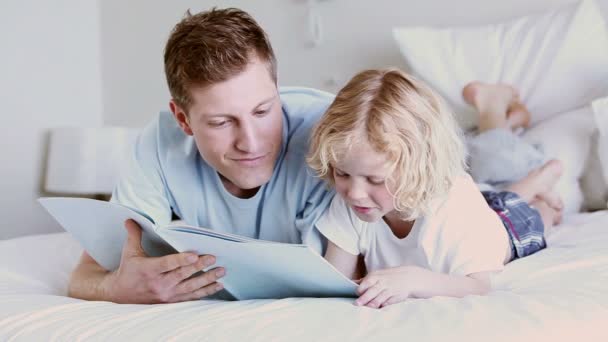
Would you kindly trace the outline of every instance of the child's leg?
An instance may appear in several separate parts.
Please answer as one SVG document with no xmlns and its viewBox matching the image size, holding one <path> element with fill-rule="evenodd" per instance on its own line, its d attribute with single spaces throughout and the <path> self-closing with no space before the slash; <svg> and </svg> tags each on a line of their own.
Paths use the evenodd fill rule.
<svg viewBox="0 0 608 342">
<path fill-rule="evenodd" d="M 544 224 L 545 232 L 552 227 L 557 224 L 561 221 L 561 212 L 554 209 L 548 204 L 544 200 L 536 199 L 530 202 L 530 206 L 536 209 L 539 213 Z"/>
<path fill-rule="evenodd" d="M 505 190 L 518 194 L 522 199 L 529 203 L 538 197 L 555 209 L 561 209 L 562 205 L 561 200 L 558 195 L 554 192 L 552 190 L 555 184 L 559 179 L 563 170 L 562 164 L 559 160 L 553 159 L 546 163 L 541 167 L 532 171 L 525 177 L 519 181 L 510 185 Z"/>
<path fill-rule="evenodd" d="M 526 127 L 529 121 L 530 115 L 525 106 L 519 101 L 519 96 L 515 88 L 505 84 L 486 84 L 478 81 L 474 81 L 466 85 L 463 89 L 463 97 L 467 103 L 475 107 L 479 114 L 479 133 L 492 129 L 499 128 L 504 128 L 513 129 L 519 127 Z"/>
<path fill-rule="evenodd" d="M 547 191 L 549 192 L 544 192 L 537 195 L 536 198 L 537 199 L 541 200 L 547 203 L 551 208 L 560 212 L 560 215 L 563 208 L 563 202 L 561 198 L 557 192 L 555 191 Z"/>
<path fill-rule="evenodd" d="M 544 237 L 545 227 L 550 227 L 553 225 L 554 213 L 551 208 L 542 201 L 536 199 L 537 208 L 528 203 L 517 194 L 512 192 L 506 191 L 497 192 L 493 191 L 484 191 L 482 194 L 491 209 L 495 211 L 503 223 L 509 237 L 511 250 L 504 263 L 533 254 L 546 247 L 546 243 Z"/>
</svg>

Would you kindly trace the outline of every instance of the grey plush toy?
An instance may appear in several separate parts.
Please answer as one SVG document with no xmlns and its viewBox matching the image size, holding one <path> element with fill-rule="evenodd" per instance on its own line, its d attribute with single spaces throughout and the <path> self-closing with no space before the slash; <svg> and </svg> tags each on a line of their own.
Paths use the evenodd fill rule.
<svg viewBox="0 0 608 342">
<path fill-rule="evenodd" d="M 520 136 L 508 129 L 497 128 L 477 134 L 467 135 L 466 142 L 467 143 L 469 172 L 476 183 L 484 183 L 496 188 L 515 182 L 523 178 L 534 169 L 543 165 L 545 157 L 541 146 L 537 145 L 533 145 L 523 140 Z"/>
</svg>

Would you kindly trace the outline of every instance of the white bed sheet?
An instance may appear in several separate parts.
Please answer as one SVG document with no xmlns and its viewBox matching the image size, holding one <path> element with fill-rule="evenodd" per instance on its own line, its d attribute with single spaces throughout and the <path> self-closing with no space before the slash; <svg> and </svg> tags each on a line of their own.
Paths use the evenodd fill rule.
<svg viewBox="0 0 608 342">
<path fill-rule="evenodd" d="M 369 340 L 413 338 L 420 341 L 460 341 L 465 339 L 484 341 L 566 341 L 608 341 L 608 211 L 571 216 L 548 237 L 549 248 L 535 255 L 509 264 L 504 271 L 494 279 L 495 290 L 487 296 L 470 296 L 461 299 L 440 297 L 426 300 L 411 300 L 379 310 L 355 307 L 350 299 L 312 299 L 258 300 L 237 302 L 203 301 L 161 305 L 122 305 L 105 302 L 89 302 L 65 297 L 69 274 L 81 251 L 79 245 L 66 233 L 26 237 L 0 242 L 0 341 L 85 340 L 184 340 L 260 341 L 277 340 Z"/>
</svg>

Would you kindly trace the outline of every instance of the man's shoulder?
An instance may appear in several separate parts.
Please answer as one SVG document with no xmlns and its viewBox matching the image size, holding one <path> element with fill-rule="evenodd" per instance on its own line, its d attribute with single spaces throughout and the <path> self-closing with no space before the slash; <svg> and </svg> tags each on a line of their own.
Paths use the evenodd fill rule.
<svg viewBox="0 0 608 342">
<path fill-rule="evenodd" d="M 143 128 L 138 138 L 136 146 L 138 157 L 151 158 L 163 160 L 169 155 L 175 156 L 178 154 L 183 154 L 186 158 L 192 148 L 193 139 L 185 134 L 181 129 L 170 112 L 162 111 Z M 180 151 L 184 153 L 174 153 Z"/>
<path fill-rule="evenodd" d="M 307 104 L 313 101 L 317 101 L 326 103 L 330 103 L 335 98 L 334 94 L 321 90 L 313 88 L 308 87 L 286 86 L 282 86 L 278 89 L 282 100 L 286 100 L 293 101 L 293 103 L 297 103 L 301 101 L 303 104 Z"/>
<path fill-rule="evenodd" d="M 323 91 L 310 88 L 298 87 L 281 87 L 280 92 L 282 104 L 288 131 L 289 150 L 294 153 L 305 155 L 308 149 L 309 136 L 314 126 L 325 112 L 333 100 L 335 95 Z"/>
<path fill-rule="evenodd" d="M 329 106 L 335 97 L 333 94 L 317 89 L 302 87 L 280 87 L 280 95 L 284 111 L 290 120 L 294 120 L 311 121 L 316 122 Z"/>
</svg>

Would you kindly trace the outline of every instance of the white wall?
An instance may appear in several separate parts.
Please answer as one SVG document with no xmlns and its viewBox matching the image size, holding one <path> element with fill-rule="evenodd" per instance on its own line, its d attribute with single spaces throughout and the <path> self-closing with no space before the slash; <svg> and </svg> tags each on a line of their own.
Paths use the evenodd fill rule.
<svg viewBox="0 0 608 342">
<path fill-rule="evenodd" d="M 405 66 L 391 38 L 391 27 L 398 25 L 443 25 L 488 23 L 559 6 L 577 0 L 401 0 L 315 0 L 324 28 L 324 43 L 314 49 L 308 45 L 307 18 L 307 0 L 225 0 L 219 1 L 197 0 L 169 1 L 127 0 L 2 0 L 0 4 L 0 95 L 2 107 L 0 113 L 0 218 L 0 239 L 19 235 L 61 230 L 35 201 L 40 192 L 45 154 L 46 133 L 49 127 L 65 125 L 95 126 L 103 123 L 113 125 L 141 126 L 166 107 L 169 97 L 163 73 L 162 56 L 165 42 L 171 29 L 188 8 L 198 11 L 212 7 L 239 7 L 253 14 L 269 34 L 278 57 L 280 83 L 284 85 L 304 85 L 334 91 L 354 73 L 367 67 Z M 604 7 L 608 7 L 608 0 L 600 0 Z"/>
<path fill-rule="evenodd" d="M 99 125 L 102 121 L 102 108 L 100 66 L 98 5 L 95 0 L 1 0 L 0 5 L 0 41 L 2 45 L 0 55 L 0 154 L 1 158 L 0 175 L 0 239 L 29 234 L 62 230 L 35 200 L 40 194 L 48 128 L 63 125 Z"/>
<path fill-rule="evenodd" d="M 392 66 L 405 67 L 391 36 L 391 27 L 399 25 L 415 25 L 419 24 L 440 25 L 489 23 L 560 6 L 577 0 L 428 0 L 424 1 L 412 0 L 403 1 L 389 0 L 316 0 L 318 12 L 322 17 L 325 42 L 317 48 L 311 48 L 308 43 L 306 0 L 267 0 L 263 1 L 231 0 L 216 1 L 200 0 L 175 1 L 105 0 L 101 2 L 102 26 L 103 86 L 105 111 L 104 120 L 109 124 L 136 126 L 146 122 L 162 109 L 166 109 L 169 97 L 164 78 L 162 59 L 164 45 L 171 29 L 188 8 L 198 11 L 215 6 L 222 7 L 235 6 L 250 12 L 268 32 L 276 52 L 279 65 L 280 83 L 284 85 L 304 85 L 334 91 L 356 72 L 364 68 Z M 330 84 L 330 79 L 335 79 L 336 84 Z"/>
</svg>

